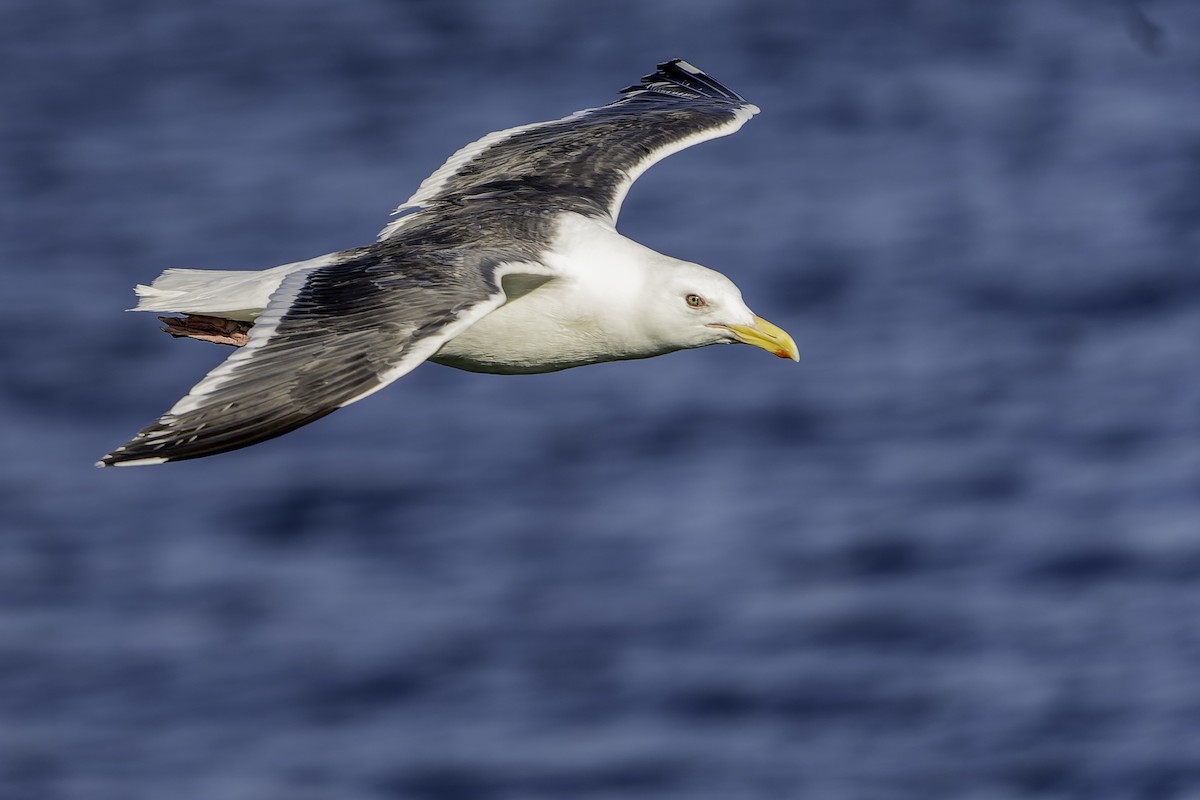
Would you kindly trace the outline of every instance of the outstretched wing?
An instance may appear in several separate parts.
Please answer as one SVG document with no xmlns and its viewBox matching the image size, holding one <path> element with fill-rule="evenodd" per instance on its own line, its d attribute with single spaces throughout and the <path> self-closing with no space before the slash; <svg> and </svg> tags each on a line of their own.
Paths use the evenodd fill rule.
<svg viewBox="0 0 1200 800">
<path fill-rule="evenodd" d="M 760 109 L 686 62 L 678 59 L 661 64 L 638 85 L 623 89 L 624 97 L 608 106 L 584 110 L 558 120 L 527 125 L 492 133 L 458 151 L 433 173 L 395 213 L 511 193 L 530 199 L 532 194 L 567 209 L 615 220 L 631 183 L 654 163 L 693 144 L 733 133 Z M 380 240 L 393 236 L 419 215 L 411 214 L 390 223 L 380 234 Z"/>
<path fill-rule="evenodd" d="M 413 263 L 411 249 L 379 244 L 346 252 L 340 262 L 290 274 L 272 296 L 250 332 L 249 341 L 206 376 L 158 420 L 98 462 L 99 466 L 159 463 L 201 457 L 241 448 L 289 432 L 377 391 L 416 367 L 446 342 L 506 301 L 499 282 L 504 275 L 540 270 L 537 265 L 492 259 L 475 252 L 442 251 L 453 263 Z"/>
</svg>

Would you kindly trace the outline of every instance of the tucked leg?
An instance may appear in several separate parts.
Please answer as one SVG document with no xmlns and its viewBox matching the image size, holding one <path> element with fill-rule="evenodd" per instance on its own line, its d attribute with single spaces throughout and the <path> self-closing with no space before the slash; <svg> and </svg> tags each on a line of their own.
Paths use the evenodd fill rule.
<svg viewBox="0 0 1200 800">
<path fill-rule="evenodd" d="M 177 338 L 193 338 L 203 341 L 239 347 L 245 345 L 248 340 L 248 333 L 253 323 L 200 315 L 189 315 L 184 317 L 158 317 L 166 326 L 163 331 Z"/>
</svg>

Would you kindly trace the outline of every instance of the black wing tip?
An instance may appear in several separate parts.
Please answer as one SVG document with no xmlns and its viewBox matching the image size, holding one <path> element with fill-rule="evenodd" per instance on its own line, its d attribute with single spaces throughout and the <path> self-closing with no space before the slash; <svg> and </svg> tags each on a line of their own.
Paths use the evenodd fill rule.
<svg viewBox="0 0 1200 800">
<path fill-rule="evenodd" d="M 93 465 L 98 468 L 103 468 L 115 466 L 135 466 L 159 464 L 177 459 L 165 454 L 157 453 L 160 448 L 142 448 L 138 439 L 134 439 L 130 442 L 117 448 L 104 456 Z"/>
<path fill-rule="evenodd" d="M 745 103 L 745 99 L 714 79 L 698 68 L 683 59 L 676 58 L 658 64 L 656 71 L 643 77 L 640 84 L 624 88 L 620 92 L 627 95 L 640 92 L 651 92 L 680 97 L 699 97 Z"/>
<path fill-rule="evenodd" d="M 106 455 L 94 463 L 95 467 L 100 468 L 134 466 L 142 466 L 166 463 L 169 461 L 174 460 L 166 457 L 151 457 L 125 456 L 119 453 L 115 452 Z"/>
<path fill-rule="evenodd" d="M 108 453 L 95 463 L 97 468 L 153 465 L 202 458 L 234 451 L 284 435 L 331 413 L 340 406 L 332 406 L 298 413 L 289 413 L 283 417 L 257 421 L 253 424 L 209 427 L 173 417 L 165 417 L 144 429 L 130 441 Z"/>
<path fill-rule="evenodd" d="M 162 435 L 170 431 L 170 427 L 163 422 L 164 417 L 160 420 L 144 428 L 133 438 L 102 457 L 94 466 L 101 468 L 119 466 L 138 466 L 158 464 L 180 459 L 171 449 L 172 440 Z"/>
</svg>

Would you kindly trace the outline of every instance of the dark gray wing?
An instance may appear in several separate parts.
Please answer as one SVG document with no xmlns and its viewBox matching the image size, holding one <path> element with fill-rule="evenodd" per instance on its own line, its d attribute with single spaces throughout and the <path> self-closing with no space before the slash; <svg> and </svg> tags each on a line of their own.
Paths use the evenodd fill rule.
<svg viewBox="0 0 1200 800">
<path fill-rule="evenodd" d="M 504 275 L 527 272 L 545 274 L 539 265 L 513 261 L 510 254 L 393 242 L 347 251 L 342 262 L 291 273 L 272 296 L 250 332 L 249 341 L 210 373 L 158 420 L 98 462 L 100 466 L 171 461 L 211 455 L 247 446 L 284 434 L 381 389 L 431 356 L 446 342 L 506 301 L 499 282 Z"/>
<path fill-rule="evenodd" d="M 643 78 L 642 83 L 623 90 L 624 98 L 607 106 L 581 111 L 559 120 L 532 124 L 492 133 L 458 151 L 432 174 L 395 213 L 466 201 L 481 196 L 494 197 L 512 193 L 525 202 L 539 202 L 595 216 L 605 216 L 615 222 L 623 200 L 632 182 L 654 163 L 693 144 L 735 132 L 759 109 L 688 63 L 677 59 L 659 65 L 656 72 Z M 390 238 L 411 222 L 417 214 L 398 218 L 381 232 L 380 239 Z"/>
</svg>

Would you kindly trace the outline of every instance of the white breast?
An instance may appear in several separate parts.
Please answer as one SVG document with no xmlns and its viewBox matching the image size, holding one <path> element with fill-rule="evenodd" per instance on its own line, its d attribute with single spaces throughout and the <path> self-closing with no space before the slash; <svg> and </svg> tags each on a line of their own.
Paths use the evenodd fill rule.
<svg viewBox="0 0 1200 800">
<path fill-rule="evenodd" d="M 556 277 L 510 301 L 443 346 L 431 361 L 469 371 L 508 374 L 549 372 L 597 362 L 647 357 L 670 351 L 658 342 L 648 340 L 638 323 L 639 306 L 646 283 L 646 273 L 669 259 L 621 235 L 609 224 L 568 213 L 560 221 L 555 244 L 542 260 Z"/>
</svg>

